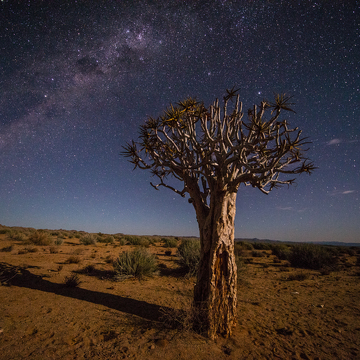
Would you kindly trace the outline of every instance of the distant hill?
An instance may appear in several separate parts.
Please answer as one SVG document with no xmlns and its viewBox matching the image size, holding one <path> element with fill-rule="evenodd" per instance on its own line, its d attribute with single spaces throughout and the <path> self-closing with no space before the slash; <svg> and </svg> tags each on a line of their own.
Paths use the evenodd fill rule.
<svg viewBox="0 0 360 360">
<path fill-rule="evenodd" d="M 360 247 L 360 243 L 350 243 L 331 241 L 311 242 L 294 242 L 288 241 L 272 240 L 268 239 L 248 238 L 235 238 L 235 242 L 244 241 L 250 242 L 267 243 L 289 243 L 293 244 L 298 243 L 308 243 L 321 245 L 338 246 L 356 247 Z"/>
</svg>

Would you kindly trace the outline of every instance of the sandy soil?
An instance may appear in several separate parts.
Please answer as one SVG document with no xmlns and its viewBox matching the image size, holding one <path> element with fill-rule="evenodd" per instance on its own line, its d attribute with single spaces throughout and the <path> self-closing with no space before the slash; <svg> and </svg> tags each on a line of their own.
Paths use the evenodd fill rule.
<svg viewBox="0 0 360 360">
<path fill-rule="evenodd" d="M 100 244 L 89 246 L 81 245 L 77 238 L 65 239 L 63 244 L 57 247 L 58 253 L 50 253 L 50 246 L 36 246 L 38 252 L 27 252 L 22 250 L 36 247 L 18 241 L 8 240 L 6 234 L 0 234 L 0 249 L 13 245 L 11 251 L 0 251 L 0 280 L 4 283 L 0 288 L 0 359 L 174 359 L 360 359 L 360 268 L 355 266 L 356 256 L 343 255 L 341 270 L 323 276 L 317 271 L 292 269 L 284 262 L 274 264 L 274 257 L 269 250 L 266 257 L 252 258 L 240 273 L 238 289 L 238 324 L 231 338 L 212 341 L 192 332 L 167 327 L 162 320 L 163 311 L 170 312 L 174 309 L 186 309 L 190 303 L 195 279 L 182 276 L 176 269 L 176 249 L 172 249 L 172 256 L 165 256 L 165 249 L 161 244 L 149 248 L 156 255 L 163 269 L 158 276 L 141 281 L 130 279 L 114 282 L 109 255 L 115 258 L 120 252 L 130 249 L 129 245 L 124 246 Z M 64 286 L 64 278 L 74 273 L 78 273 L 81 283 L 79 287 L 69 288 Z M 289 275 L 300 272 L 310 274 L 309 279 L 288 281 Z M 70 256 L 78 256 L 81 261 L 76 264 L 65 263 Z M 96 269 L 87 274 L 83 268 L 92 263 Z"/>
</svg>

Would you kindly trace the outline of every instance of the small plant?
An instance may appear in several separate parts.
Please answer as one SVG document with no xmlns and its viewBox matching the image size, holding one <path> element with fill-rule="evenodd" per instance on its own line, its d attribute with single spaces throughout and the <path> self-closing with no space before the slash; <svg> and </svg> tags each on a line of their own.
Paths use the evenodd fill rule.
<svg viewBox="0 0 360 360">
<path fill-rule="evenodd" d="M 129 276 L 133 276 L 137 278 L 141 278 L 145 276 L 151 276 L 157 269 L 157 265 L 156 261 L 155 256 L 150 253 L 147 249 L 141 248 L 136 248 L 136 249 L 122 253 L 113 263 L 114 269 L 117 274 L 119 279 L 128 277 Z"/>
<path fill-rule="evenodd" d="M 39 230 L 34 232 L 29 236 L 28 240 L 29 242 L 35 245 L 42 245 L 42 246 L 46 245 L 50 245 L 52 244 L 52 240 L 50 236 L 46 231 Z"/>
<path fill-rule="evenodd" d="M 52 246 L 49 248 L 50 254 L 57 254 L 59 252 L 57 248 L 58 247 Z"/>
<path fill-rule="evenodd" d="M 82 243 L 84 245 L 94 245 L 96 244 L 96 240 L 94 236 L 91 234 L 86 234 L 81 237 L 80 238 L 80 243 Z"/>
<path fill-rule="evenodd" d="M 199 265 L 200 257 L 200 241 L 197 239 L 183 239 L 180 244 L 177 252 L 180 259 L 179 261 L 181 265 L 187 272 L 191 276 L 196 274 Z"/>
<path fill-rule="evenodd" d="M 201 334 L 205 330 L 204 325 L 205 323 L 206 313 L 193 305 L 193 302 L 187 299 L 183 301 L 182 300 L 181 309 L 167 308 L 160 308 L 160 314 L 161 312 L 160 321 L 167 327 L 173 329 L 177 329 L 181 330 L 185 332 L 190 332 L 194 331 Z"/>
<path fill-rule="evenodd" d="M 92 264 L 87 265 L 81 272 L 84 273 L 89 274 L 93 272 L 94 272 L 95 268 L 96 267 Z"/>
<path fill-rule="evenodd" d="M 59 237 L 58 237 L 57 238 L 54 242 L 55 245 L 59 246 L 63 244 L 63 238 Z"/>
<path fill-rule="evenodd" d="M 82 260 L 77 256 L 71 256 L 64 262 L 67 264 L 76 264 L 80 262 Z"/>
<path fill-rule="evenodd" d="M 73 274 L 66 277 L 65 276 L 64 284 L 66 287 L 70 287 L 73 288 L 79 286 L 81 282 L 78 276 L 79 275 Z"/>
<path fill-rule="evenodd" d="M 126 245 L 126 243 L 127 243 L 125 239 L 121 237 L 121 238 L 118 239 L 119 245 L 122 246 Z"/>
<path fill-rule="evenodd" d="M 33 247 L 31 248 L 25 248 L 24 251 L 26 251 L 28 253 L 34 253 L 39 251 L 38 248 Z"/>
</svg>

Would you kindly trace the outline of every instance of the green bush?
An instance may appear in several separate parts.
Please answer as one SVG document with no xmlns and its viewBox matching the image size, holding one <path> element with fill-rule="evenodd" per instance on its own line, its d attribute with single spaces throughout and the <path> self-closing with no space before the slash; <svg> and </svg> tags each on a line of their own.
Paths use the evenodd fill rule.
<svg viewBox="0 0 360 360">
<path fill-rule="evenodd" d="M 180 259 L 179 261 L 182 267 L 186 269 L 187 273 L 191 276 L 195 275 L 198 269 L 200 258 L 200 241 L 196 239 L 183 239 L 180 244 L 177 251 L 178 255 Z"/>
<path fill-rule="evenodd" d="M 113 244 L 114 242 L 114 237 L 110 235 L 106 236 L 99 236 L 97 237 L 97 241 L 101 243 L 109 243 Z"/>
<path fill-rule="evenodd" d="M 288 260 L 290 255 L 291 250 L 290 249 L 287 245 L 281 244 L 277 245 L 273 245 L 272 248 L 272 254 L 276 256 L 279 260 Z"/>
<path fill-rule="evenodd" d="M 264 242 L 255 242 L 252 244 L 254 249 L 259 250 L 270 250 L 271 248 L 271 244 Z"/>
<path fill-rule="evenodd" d="M 18 241 L 24 241 L 25 239 L 25 235 L 21 232 L 15 230 L 12 230 L 8 231 L 7 239 L 9 240 Z"/>
<path fill-rule="evenodd" d="M 126 241 L 124 238 L 120 238 L 118 241 L 120 246 L 122 246 L 126 245 L 127 242 Z"/>
<path fill-rule="evenodd" d="M 82 243 L 84 245 L 94 245 L 96 244 L 96 240 L 94 236 L 91 234 L 86 234 L 81 237 L 80 238 L 80 243 Z"/>
<path fill-rule="evenodd" d="M 150 242 L 148 238 L 143 236 L 125 235 L 123 238 L 128 244 L 138 246 L 142 246 L 146 247 L 150 246 Z"/>
<path fill-rule="evenodd" d="M 54 242 L 54 244 L 59 246 L 62 245 L 63 241 L 63 238 L 58 237 Z"/>
<path fill-rule="evenodd" d="M 48 232 L 40 230 L 38 231 L 36 231 L 31 234 L 28 239 L 29 242 L 35 245 L 42 245 L 40 246 L 50 245 L 54 242 L 53 241 Z"/>
<path fill-rule="evenodd" d="M 125 278 L 129 276 L 133 276 L 137 278 L 141 278 L 145 276 L 151 276 L 157 269 L 157 265 L 156 260 L 154 255 L 150 253 L 147 249 L 141 248 L 136 248 L 136 249 L 122 253 L 113 263 L 113 266 L 118 278 Z"/>
<path fill-rule="evenodd" d="M 310 269 L 319 270 L 326 267 L 333 267 L 335 262 L 334 256 L 324 247 L 319 245 L 307 244 L 301 244 L 292 246 L 288 260 L 290 261 L 291 266 L 296 267 Z"/>
<path fill-rule="evenodd" d="M 241 250 L 239 249 L 244 250 L 252 250 L 254 249 L 253 244 L 250 243 L 246 241 L 238 241 L 236 242 L 235 243 L 235 248 Z"/>
<path fill-rule="evenodd" d="M 175 238 L 163 238 L 160 240 L 164 242 L 164 247 L 169 248 L 173 248 L 177 247 L 178 242 L 177 241 Z"/>
<path fill-rule="evenodd" d="M 265 254 L 259 251 L 254 250 L 251 252 L 251 256 L 254 257 L 264 257 L 265 255 Z"/>
</svg>

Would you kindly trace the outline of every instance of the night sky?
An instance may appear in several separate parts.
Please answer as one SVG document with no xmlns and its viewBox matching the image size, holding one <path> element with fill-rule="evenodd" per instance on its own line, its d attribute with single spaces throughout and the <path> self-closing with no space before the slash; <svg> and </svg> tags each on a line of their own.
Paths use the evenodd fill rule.
<svg viewBox="0 0 360 360">
<path fill-rule="evenodd" d="M 141 170 L 132 171 L 133 165 L 120 155 L 123 144 L 138 137 L 138 129 L 148 116 L 158 117 L 168 105 L 192 95 L 209 106 L 217 97 L 222 98 L 227 88 L 237 87 L 246 110 L 266 98 L 271 100 L 275 91 L 294 95 L 296 114 L 285 113 L 291 125 L 299 127 L 313 141 L 307 154 L 318 168 L 311 176 L 304 174 L 297 176 L 297 185 L 273 190 L 268 196 L 251 187 L 239 186 L 234 236 L 245 238 L 260 238 L 294 241 L 331 241 L 360 242 L 360 13 L 358 1 L 326 0 L 162 1 L 22 1 L 2 0 L 0 7 L 0 225 L 55 229 L 73 229 L 93 232 L 159 235 L 198 236 L 195 212 L 188 200 L 165 188 L 157 191 L 150 186 L 151 173 Z"/>
</svg>

